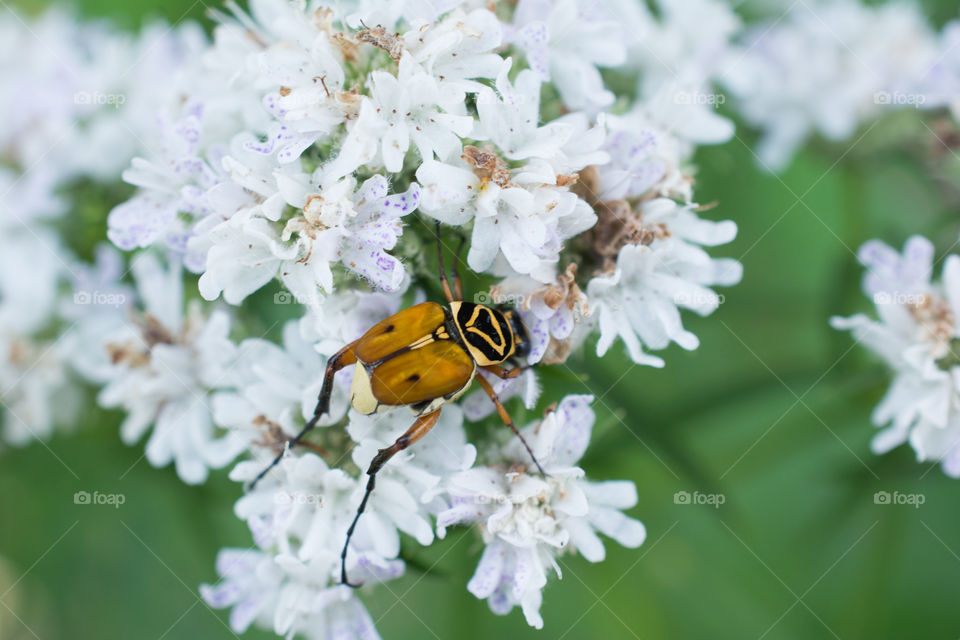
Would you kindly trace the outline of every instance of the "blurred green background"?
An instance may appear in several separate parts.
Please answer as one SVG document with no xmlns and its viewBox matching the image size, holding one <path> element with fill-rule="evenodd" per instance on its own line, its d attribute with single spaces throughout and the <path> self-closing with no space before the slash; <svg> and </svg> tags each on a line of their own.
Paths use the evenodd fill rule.
<svg viewBox="0 0 960 640">
<path fill-rule="evenodd" d="M 943 147 L 913 113 L 904 113 L 873 127 L 854 147 L 813 142 L 779 178 L 758 170 L 750 149 L 756 138 L 744 128 L 729 144 L 699 151 L 698 201 L 718 201 L 715 217 L 734 219 L 741 228 L 736 242 L 713 253 L 742 259 L 746 275 L 713 318 L 684 320 L 703 343 L 693 354 L 671 347 L 664 370 L 636 367 L 617 353 L 600 362 L 588 354 L 569 363 L 573 371 L 544 371 L 554 400 L 564 392 L 594 393 L 598 396 L 596 437 L 582 465 L 592 477 L 636 480 L 641 503 L 630 513 L 645 522 L 649 540 L 637 551 L 608 544 L 608 561 L 595 566 L 573 556 L 560 559 L 565 576 L 545 589 L 543 632 L 527 629 L 518 610 L 499 618 L 464 590 L 482 549 L 472 532 L 459 532 L 425 550 L 414 550 L 415 562 L 438 567 L 426 575 L 417 570 L 365 597 L 382 636 L 389 640 L 413 638 L 586 638 L 953 639 L 960 637 L 960 485 L 931 464 L 918 464 L 906 447 L 879 458 L 869 452 L 869 414 L 888 382 L 880 363 L 827 325 L 828 317 L 867 309 L 854 252 L 863 241 L 877 237 L 897 247 L 913 232 L 932 237 L 942 256 L 953 248 L 960 229 L 957 155 Z M 197 584 L 215 581 L 214 556 L 222 546 L 250 546 L 249 533 L 231 512 L 240 489 L 219 473 L 204 487 L 185 487 L 170 468 L 154 469 L 141 458 L 142 446 L 126 448 L 116 436 L 120 415 L 91 409 L 78 417 L 79 431 L 2 456 L 0 469 L 0 593 L 13 586 L 0 606 L 0 638 L 140 639 L 232 637 L 223 611 L 212 611 L 197 598 Z M 109 17 L 132 29 L 146 16 L 205 19 L 201 0 L 86 0 L 77 2 L 82 15 Z M 77 490 L 125 494 L 121 508 L 74 505 Z M 922 507 L 875 505 L 875 491 L 924 494 Z M 675 504 L 675 492 L 721 493 L 723 506 Z M 938 25 L 957 13 L 955 0 L 922 2 Z M 275 637 L 254 629 L 245 638 Z"/>
</svg>

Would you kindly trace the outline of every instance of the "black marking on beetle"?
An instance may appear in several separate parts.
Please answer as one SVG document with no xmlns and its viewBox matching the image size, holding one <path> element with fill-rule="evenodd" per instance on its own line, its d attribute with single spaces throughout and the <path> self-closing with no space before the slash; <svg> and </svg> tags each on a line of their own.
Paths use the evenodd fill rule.
<svg viewBox="0 0 960 640">
<path fill-rule="evenodd" d="M 507 320 L 501 312 L 486 306 L 463 302 L 459 308 L 456 319 L 463 339 L 482 353 L 492 362 L 502 362 L 506 360 L 513 347 L 513 336 Z"/>
</svg>

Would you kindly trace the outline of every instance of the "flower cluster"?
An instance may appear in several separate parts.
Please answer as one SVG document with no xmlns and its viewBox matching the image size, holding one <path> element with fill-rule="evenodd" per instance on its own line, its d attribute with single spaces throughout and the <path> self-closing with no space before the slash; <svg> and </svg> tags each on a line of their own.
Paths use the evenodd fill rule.
<svg viewBox="0 0 960 640">
<path fill-rule="evenodd" d="M 104 247 L 99 253 L 98 265 L 87 264 L 73 255 L 63 224 L 84 214 L 77 203 L 63 194 L 67 189 L 82 190 L 87 183 L 114 183 L 117 175 L 153 133 L 155 109 L 174 98 L 155 77 L 176 77 L 185 60 L 200 54 L 204 42 L 201 28 L 193 24 L 173 29 L 161 24 L 150 25 L 137 35 L 126 34 L 102 23 L 78 23 L 74 15 L 52 10 L 30 22 L 6 8 L 0 12 L 0 86 L 5 97 L 0 106 L 5 125 L 0 133 L 0 396 L 3 412 L 0 440 L 11 445 L 23 445 L 35 439 L 49 437 L 55 426 L 69 427 L 80 399 L 67 369 L 85 360 L 79 322 L 91 327 L 107 316 L 123 317 L 119 310 L 130 301 L 129 292 L 116 284 L 124 269 L 116 253 Z"/>
<path fill-rule="evenodd" d="M 884 453 L 906 442 L 915 450 L 918 460 L 940 462 L 948 475 L 960 478 L 960 358 L 956 351 L 960 330 L 960 256 L 950 255 L 944 263 L 941 282 L 933 282 L 934 246 L 924 238 L 915 236 L 907 240 L 902 255 L 879 241 L 868 242 L 859 251 L 860 262 L 867 268 L 863 288 L 875 305 L 878 319 L 874 321 L 861 313 L 848 318 L 833 318 L 831 324 L 838 329 L 850 330 L 856 340 L 878 354 L 894 373 L 893 383 L 872 415 L 873 424 L 885 428 L 873 439 L 872 448 L 877 453 Z"/>
<path fill-rule="evenodd" d="M 255 546 L 221 551 L 216 568 L 221 580 L 200 589 L 209 605 L 230 610 L 231 627 L 239 633 L 256 623 L 290 638 L 378 638 L 358 592 L 340 584 L 340 550 L 363 495 L 372 458 L 410 428 L 409 411 L 364 416 L 350 407 L 351 366 L 335 374 L 329 409 L 306 439 L 293 448 L 289 442 L 313 416 L 329 358 L 377 322 L 436 292 L 434 226 L 447 250 L 463 239 L 465 265 L 490 288 L 471 300 L 516 307 L 531 339 L 522 375 L 505 381 L 483 374 L 503 400 L 519 396 L 528 411 L 541 410 L 521 431 L 545 474 L 541 474 L 481 390 L 445 407 L 430 434 L 385 465 L 347 548 L 346 569 L 355 583 L 376 584 L 402 576 L 401 533 L 427 546 L 456 526 L 475 526 L 486 545 L 467 589 L 501 616 L 519 606 L 528 624 L 540 628 L 542 591 L 565 552 L 599 563 L 606 556 L 600 533 L 630 549 L 644 543 L 644 525 L 623 513 L 639 501 L 632 482 L 588 480 L 580 464 L 595 422 L 591 395 L 553 396 L 529 366 L 564 363 L 587 345 L 605 356 L 619 339 L 635 364 L 663 367 L 664 360 L 650 353 L 674 343 L 693 350 L 699 340 L 682 326 L 682 309 L 708 316 L 722 301 L 712 288 L 740 282 L 741 264 L 709 253 L 737 236 L 733 221 L 712 221 L 694 197 L 692 157 L 699 145 L 726 142 L 733 134 L 733 123 L 717 114 L 713 83 L 740 22 L 720 0 L 697 0 L 697 14 L 710 16 L 709 29 L 677 0 L 644 3 L 565 1 L 399 3 L 252 0 L 248 13 L 230 3 L 209 40 L 195 26 L 122 37 L 99 25 L 75 27 L 56 13 L 40 19 L 39 37 L 56 42 L 10 75 L 35 105 L 10 113 L 0 146 L 17 170 L 8 181 L 29 205 L 1 221 L 19 235 L 0 259 L 12 263 L 0 276 L 0 339 L 8 354 L 0 359 L 5 404 L 31 424 L 49 424 L 50 395 L 62 383 L 63 364 L 100 389 L 98 403 L 125 413 L 120 435 L 129 445 L 143 440 L 148 463 L 173 467 L 184 483 L 203 483 L 212 471 L 235 463 L 230 477 L 245 485 L 281 453 L 279 465 L 235 504 L 236 515 L 248 525 Z M 93 264 L 73 259 L 22 275 L 25 254 L 71 255 L 53 229 L 67 209 L 54 189 L 84 181 L 101 183 L 120 173 L 134 191 L 101 220 L 111 247 L 101 246 Z M 73 152 L 45 165 L 55 173 L 28 170 L 63 133 Z M 59 337 L 49 366 L 44 342 L 16 343 L 16 337 L 40 335 L 52 322 Z M 29 293 L 36 315 L 4 313 Z M 263 324 L 271 294 L 286 319 Z M 10 441 L 26 438 L 6 423 Z M 0 47 L 30 47 L 0 38 Z M 128 74 L 122 60 L 141 65 Z"/>
<path fill-rule="evenodd" d="M 933 96 L 946 88 L 936 78 L 936 69 L 944 59 L 932 28 L 915 3 L 894 2 L 872 6 L 855 0 L 796 2 L 768 23 L 755 25 L 743 36 L 723 70 L 722 81 L 743 120 L 763 132 L 756 152 L 764 168 L 776 172 L 786 167 L 801 144 L 814 132 L 831 141 L 844 141 L 854 135 L 860 125 L 893 108 L 927 108 L 939 106 Z"/>
<path fill-rule="evenodd" d="M 352 581 L 374 586 L 403 576 L 402 535 L 429 546 L 458 526 L 474 527 L 484 546 L 467 590 L 501 616 L 518 608 L 529 625 L 542 629 L 542 592 L 567 552 L 597 563 L 607 555 L 601 535 L 631 549 L 644 543 L 645 527 L 625 513 L 640 501 L 632 481 L 590 479 L 580 466 L 596 421 L 590 394 L 558 397 L 537 378 L 539 367 L 563 364 L 589 347 L 601 358 L 618 348 L 637 365 L 664 367 L 669 344 L 696 350 L 700 340 L 683 325 L 685 310 L 708 317 L 724 300 L 715 289 L 739 283 L 743 266 L 713 249 L 736 239 L 737 225 L 698 203 L 692 160 L 698 147 L 730 141 L 735 127 L 719 110 L 729 92 L 734 113 L 762 133 L 757 156 L 771 171 L 782 168 L 813 133 L 838 142 L 894 106 L 949 110 L 960 119 L 960 22 L 937 34 L 911 4 L 864 5 L 852 0 L 793 3 L 781 17 L 747 28 L 723 0 L 467 0 L 421 1 L 250 0 L 248 12 L 228 2 L 209 40 L 199 25 L 151 25 L 135 36 L 51 10 L 33 21 L 0 11 L 0 90 L 14 98 L 0 106 L 0 399 L 4 445 L 23 445 L 69 423 L 80 380 L 98 387 L 98 404 L 124 413 L 119 435 L 130 446 L 143 441 L 146 461 L 196 485 L 231 464 L 230 478 L 247 487 L 274 458 L 278 465 L 237 500 L 234 511 L 250 530 L 253 547 L 221 550 L 215 566 L 220 581 L 200 587 L 208 605 L 230 610 L 230 625 L 238 634 L 256 623 L 288 638 L 379 638 L 358 591 L 341 584 L 341 548 Z M 438 240 L 447 255 L 461 242 L 464 264 L 487 291 L 468 292 L 466 301 L 515 308 L 530 339 L 515 378 L 480 371 L 484 384 L 526 416 L 516 439 L 483 389 L 444 406 L 430 434 L 394 456 L 377 475 L 376 492 L 366 494 L 370 462 L 411 427 L 408 410 L 363 415 L 351 405 L 352 366 L 333 375 L 328 410 L 315 416 L 326 368 L 339 350 L 397 311 L 440 294 L 433 258 Z M 960 315 L 960 258 L 951 255 L 934 283 L 932 243 L 912 237 L 902 255 L 875 241 L 859 252 L 879 321 L 860 315 L 831 321 L 883 356 L 896 377 L 874 415 L 878 453 L 909 441 L 920 459 L 940 462 L 950 476 L 960 477 Z M 103 231 L 92 261 L 72 232 L 77 221 Z M 317 416 L 317 427 L 294 446 L 290 442 Z M 367 510 L 351 529 L 361 500 Z"/>
</svg>

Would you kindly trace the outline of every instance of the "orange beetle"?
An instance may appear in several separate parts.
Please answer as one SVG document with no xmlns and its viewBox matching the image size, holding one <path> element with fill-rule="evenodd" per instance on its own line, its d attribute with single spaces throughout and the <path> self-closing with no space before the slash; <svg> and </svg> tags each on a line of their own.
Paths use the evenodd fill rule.
<svg viewBox="0 0 960 640">
<path fill-rule="evenodd" d="M 367 469 L 369 478 L 364 495 L 348 531 L 341 555 L 341 582 L 351 587 L 346 574 L 346 556 L 350 540 L 375 485 L 376 474 L 391 457 L 420 439 L 437 424 L 443 403 L 455 400 L 465 393 L 475 378 L 494 403 L 501 418 L 523 443 L 540 473 L 544 472 L 529 446 L 523 439 L 490 383 L 476 372 L 480 368 L 505 379 L 518 376 L 525 367 L 505 368 L 503 364 L 527 355 L 530 340 L 519 316 L 513 309 L 463 302 L 462 286 L 455 264 L 453 273 L 454 289 L 450 288 L 444 269 L 438 222 L 437 239 L 441 285 L 449 307 L 427 301 L 401 311 L 374 325 L 360 338 L 344 347 L 329 359 L 314 414 L 298 435 L 289 441 L 290 446 L 297 444 L 317 423 L 320 417 L 328 411 L 335 373 L 347 366 L 357 364 L 351 389 L 351 406 L 359 413 L 369 415 L 400 406 L 409 406 L 417 416 L 412 426 L 390 446 L 379 450 Z M 283 458 L 282 451 L 250 484 L 251 489 Z"/>
</svg>

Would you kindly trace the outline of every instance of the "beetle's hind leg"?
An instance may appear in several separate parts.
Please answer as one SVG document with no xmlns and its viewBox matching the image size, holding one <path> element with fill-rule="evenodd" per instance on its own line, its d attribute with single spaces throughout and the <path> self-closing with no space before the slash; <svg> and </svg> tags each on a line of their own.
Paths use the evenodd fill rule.
<svg viewBox="0 0 960 640">
<path fill-rule="evenodd" d="M 346 560 L 349 544 L 360 517 L 364 512 L 370 496 L 374 489 L 376 475 L 386 462 L 398 452 L 407 448 L 426 434 L 435 426 L 440 415 L 441 409 L 437 409 L 432 412 L 418 417 L 410 428 L 388 447 L 379 450 L 371 462 L 366 473 L 369 477 L 363 497 L 352 522 L 347 531 L 346 538 L 341 555 L 341 583 L 351 587 L 358 587 L 358 584 L 353 584 L 348 581 L 346 570 Z"/>
<path fill-rule="evenodd" d="M 542 476 L 548 476 L 534 454 L 531 448 L 517 428 L 490 383 L 482 376 L 478 375 L 477 379 L 486 393 L 494 403 L 501 419 L 513 432 L 521 442 L 530 456 L 534 464 Z"/>
<path fill-rule="evenodd" d="M 321 416 L 328 411 L 333 389 L 334 378 L 336 373 L 343 368 L 356 362 L 356 356 L 353 350 L 356 342 L 346 346 L 331 357 L 327 364 L 322 385 L 314 411 L 313 416 L 296 436 L 290 439 L 286 443 L 288 447 L 294 447 L 310 431 L 316 426 Z M 286 451 L 286 446 L 257 476 L 249 485 L 248 490 L 252 490 L 265 475 L 281 461 Z"/>
</svg>

